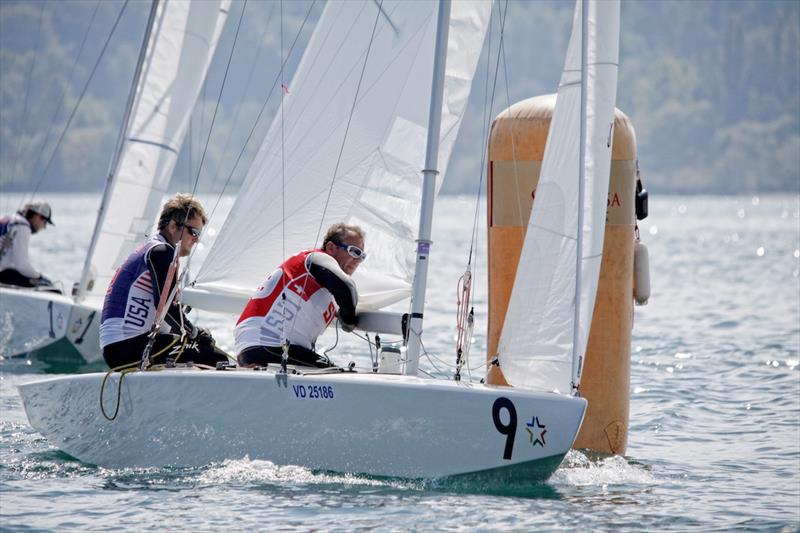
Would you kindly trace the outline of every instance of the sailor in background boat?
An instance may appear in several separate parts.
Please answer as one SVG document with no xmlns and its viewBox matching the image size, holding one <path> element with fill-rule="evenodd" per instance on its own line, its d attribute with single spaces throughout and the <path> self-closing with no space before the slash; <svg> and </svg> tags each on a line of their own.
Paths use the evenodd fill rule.
<svg viewBox="0 0 800 533">
<path fill-rule="evenodd" d="M 158 223 L 158 233 L 134 251 L 116 272 L 106 293 L 100 328 L 100 343 L 105 361 L 113 369 L 137 365 L 141 362 L 157 313 L 163 291 L 172 291 L 177 280 L 169 278 L 170 265 L 175 257 L 175 247 L 179 246 L 179 256 L 186 257 L 198 241 L 207 219 L 204 209 L 198 201 L 189 195 L 178 194 L 163 206 Z M 217 347 L 210 333 L 190 322 L 174 298 L 166 303 L 168 310 L 148 355 L 151 364 L 164 364 L 168 358 L 180 363 L 191 361 L 197 364 L 215 366 L 217 362 L 228 361 L 228 355 Z"/>
<path fill-rule="evenodd" d="M 235 344 L 239 364 L 243 366 L 265 366 L 269 363 L 281 363 L 285 344 L 288 349 L 288 364 L 323 368 L 335 366 L 326 356 L 314 352 L 314 346 L 317 338 L 333 320 L 337 313 L 344 329 L 350 332 L 356 323 L 357 289 L 350 277 L 366 258 L 364 247 L 364 232 L 357 226 L 339 223 L 329 227 L 320 249 L 305 250 L 288 259 L 270 275 L 249 301 L 241 315 L 234 330 Z"/>
<path fill-rule="evenodd" d="M 27 203 L 23 208 L 12 216 L 5 216 L 0 219 L 0 283 L 28 288 L 35 287 L 54 292 L 61 292 L 49 279 L 33 268 L 30 262 L 28 248 L 31 235 L 46 228 L 48 223 L 53 226 L 51 206 L 45 202 Z"/>
</svg>

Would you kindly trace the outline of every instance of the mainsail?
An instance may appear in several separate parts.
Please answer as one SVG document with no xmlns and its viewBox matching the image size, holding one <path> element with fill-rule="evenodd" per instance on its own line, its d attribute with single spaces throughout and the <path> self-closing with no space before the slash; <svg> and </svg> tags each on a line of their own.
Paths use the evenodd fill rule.
<svg viewBox="0 0 800 533">
<path fill-rule="evenodd" d="M 573 27 L 549 133 L 534 203 L 498 348 L 498 356 L 504 375 L 510 384 L 531 389 L 570 392 L 573 380 L 572 372 L 573 358 L 585 352 L 594 304 L 602 256 L 610 166 L 613 117 L 616 97 L 619 38 L 619 0 L 577 1 L 574 16 Z M 572 339 L 575 320 L 579 209 L 583 209 L 583 242 L 577 343 Z M 580 161 L 582 42 L 582 34 L 587 36 L 585 94 L 585 161 Z M 580 164 L 584 164 L 584 206 L 579 206 Z M 582 5 L 587 5 L 588 25 L 582 33 Z"/>
<path fill-rule="evenodd" d="M 328 2 L 284 99 L 283 110 L 277 115 L 247 175 L 234 206 L 199 273 L 193 290 L 184 291 L 184 301 L 201 308 L 239 313 L 252 292 L 272 269 L 296 251 L 320 245 L 327 226 L 339 221 L 358 225 L 365 230 L 370 258 L 356 273 L 361 309 L 375 309 L 409 297 L 414 267 L 414 243 L 419 214 L 430 93 L 437 6 L 435 2 L 384 1 Z M 467 102 L 491 12 L 491 2 L 456 1 L 452 6 L 438 169 L 444 175 Z"/>
<path fill-rule="evenodd" d="M 115 270 L 151 229 L 173 171 L 193 107 L 203 83 L 226 18 L 230 0 L 207 0 L 191 2 L 187 0 L 171 0 L 159 2 L 144 60 L 120 154 L 107 187 L 101 212 L 82 278 L 81 293 L 99 306 Z M 84 293 L 89 278 L 94 278 L 94 290 Z"/>
</svg>

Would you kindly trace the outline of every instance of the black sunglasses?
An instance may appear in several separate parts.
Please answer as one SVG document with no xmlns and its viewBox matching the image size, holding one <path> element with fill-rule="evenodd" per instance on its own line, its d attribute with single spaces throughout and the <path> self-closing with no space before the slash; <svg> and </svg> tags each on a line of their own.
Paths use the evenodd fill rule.
<svg viewBox="0 0 800 533">
<path fill-rule="evenodd" d="M 199 238 L 201 234 L 201 230 L 186 224 L 179 224 L 177 225 L 182 226 L 186 228 L 186 229 L 190 234 L 193 238 Z"/>
</svg>

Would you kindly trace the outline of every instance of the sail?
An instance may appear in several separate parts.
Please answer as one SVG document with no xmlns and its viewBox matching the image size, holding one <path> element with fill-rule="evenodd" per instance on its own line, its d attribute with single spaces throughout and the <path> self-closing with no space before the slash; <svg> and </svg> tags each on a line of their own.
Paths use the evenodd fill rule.
<svg viewBox="0 0 800 533">
<path fill-rule="evenodd" d="M 409 296 L 415 257 L 414 241 L 418 224 L 430 95 L 437 7 L 436 2 L 383 1 L 328 2 L 284 98 L 283 111 L 278 113 L 244 181 L 234 205 L 198 275 L 194 290 L 184 291 L 184 301 L 209 309 L 239 313 L 251 294 L 275 267 L 299 250 L 320 246 L 328 226 L 341 221 L 364 228 L 369 259 L 356 272 L 360 308 L 379 308 Z M 438 166 L 443 177 L 463 115 L 491 13 L 491 2 L 456 1 L 452 6 Z"/>
<path fill-rule="evenodd" d="M 581 0 L 577 0 L 573 23 L 573 27 L 549 133 L 534 203 L 498 348 L 498 356 L 503 373 L 510 384 L 531 389 L 569 392 L 571 387 L 573 354 L 584 354 L 590 327 L 602 256 L 610 166 L 613 117 L 616 97 L 619 38 L 619 2 L 615 0 L 588 1 L 588 44 L 586 92 L 585 159 L 583 246 L 581 265 L 580 313 L 577 345 L 573 347 L 573 329 L 575 320 L 577 244 L 578 233 L 581 108 Z"/>
<path fill-rule="evenodd" d="M 124 139 L 116 172 L 108 185 L 108 197 L 97 232 L 95 245 L 87 262 L 91 278 L 95 279 L 93 290 L 86 294 L 90 302 L 100 303 L 116 269 L 143 239 L 145 234 L 152 230 L 172 174 L 194 105 L 204 80 L 226 18 L 230 0 L 208 0 L 191 2 L 187 0 L 161 1 L 157 9 Z"/>
</svg>

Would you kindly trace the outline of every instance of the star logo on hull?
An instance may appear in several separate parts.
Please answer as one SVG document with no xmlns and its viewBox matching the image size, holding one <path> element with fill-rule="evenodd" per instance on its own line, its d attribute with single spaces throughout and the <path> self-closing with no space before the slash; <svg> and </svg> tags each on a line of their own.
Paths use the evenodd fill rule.
<svg viewBox="0 0 800 533">
<path fill-rule="evenodd" d="M 526 423 L 526 429 L 529 435 L 529 439 L 534 448 L 537 444 L 543 447 L 545 446 L 546 442 L 545 443 L 546 426 L 541 423 L 537 417 L 533 416 L 530 423 Z"/>
</svg>

